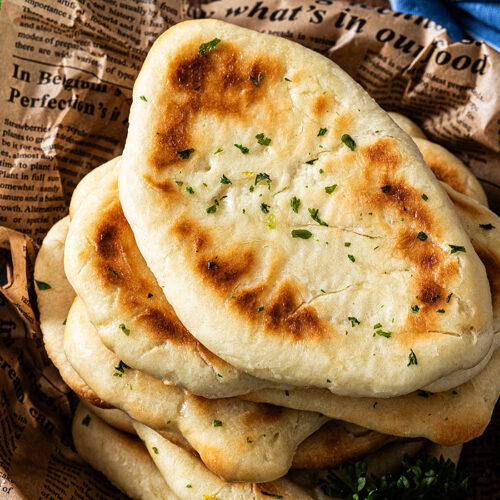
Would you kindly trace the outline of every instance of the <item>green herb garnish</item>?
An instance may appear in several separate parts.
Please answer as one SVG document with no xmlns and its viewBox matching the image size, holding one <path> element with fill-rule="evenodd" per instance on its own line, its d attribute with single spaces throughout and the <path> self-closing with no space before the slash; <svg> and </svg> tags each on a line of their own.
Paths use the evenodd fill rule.
<svg viewBox="0 0 500 500">
<path fill-rule="evenodd" d="M 424 193 L 425 194 L 421 194 L 423 195 L 421 196 L 424 201 L 427 201 L 428 200 L 428 196 Z"/>
<path fill-rule="evenodd" d="M 291 233 L 293 238 L 309 239 L 312 235 L 311 231 L 300 229 L 297 230 L 292 230 Z"/>
<path fill-rule="evenodd" d="M 219 203 L 217 199 L 215 199 L 214 202 L 214 204 L 206 209 L 206 211 L 209 215 L 210 214 L 216 213 L 217 209 L 217 208 L 219 205 Z"/>
<path fill-rule="evenodd" d="M 491 230 L 495 228 L 491 223 L 487 223 L 489 224 L 479 224 L 479 227 L 486 230 Z"/>
<path fill-rule="evenodd" d="M 192 195 L 193 193 L 194 195 L 194 191 L 192 187 L 188 186 L 185 188 L 188 193 Z"/>
<path fill-rule="evenodd" d="M 207 52 L 212 52 L 215 48 L 221 41 L 219 38 L 214 38 L 214 39 L 208 42 L 201 44 L 199 48 L 199 55 L 201 56 L 205 56 Z"/>
<path fill-rule="evenodd" d="M 466 252 L 466 250 L 464 246 L 458 246 L 449 244 L 450 250 L 451 248 L 450 254 L 453 254 L 457 252 Z"/>
<path fill-rule="evenodd" d="M 261 205 L 261 211 L 266 214 L 270 212 L 269 211 L 270 205 L 263 203 Z"/>
<path fill-rule="evenodd" d="M 355 257 L 353 255 L 349 254 L 348 253 L 348 258 L 353 262 L 355 262 Z"/>
<path fill-rule="evenodd" d="M 88 414 L 87 416 L 85 416 L 82 420 L 81 424 L 88 427 L 89 424 L 91 420 L 91 418 Z"/>
<path fill-rule="evenodd" d="M 298 213 L 298 212 L 301 202 L 302 201 L 298 198 L 294 196 L 293 196 L 290 201 L 290 204 L 292 208 L 293 212 Z"/>
<path fill-rule="evenodd" d="M 152 449 L 155 454 L 159 454 L 159 451 L 157 447 L 152 447 Z"/>
<path fill-rule="evenodd" d="M 411 308 L 414 313 L 418 313 L 420 309 L 421 308 L 417 305 L 412 306 Z"/>
<path fill-rule="evenodd" d="M 242 144 L 234 144 L 234 146 L 238 148 L 242 153 L 243 154 L 248 154 L 249 150 L 250 149 L 246 147 L 241 145 Z"/>
<path fill-rule="evenodd" d="M 324 136 L 326 134 L 327 130 L 327 128 L 320 128 L 318 133 L 317 136 Z"/>
<path fill-rule="evenodd" d="M 179 151 L 177 151 L 177 153 L 181 159 L 185 160 L 188 159 L 195 150 L 194 148 L 190 148 L 185 150 Z"/>
<path fill-rule="evenodd" d="M 224 173 L 220 179 L 220 183 L 225 184 L 230 184 L 232 183 L 225 175 Z"/>
<path fill-rule="evenodd" d="M 263 495 L 268 496 L 273 498 L 277 498 L 280 499 L 284 497 L 281 495 L 270 493 L 262 490 L 260 491 Z"/>
<path fill-rule="evenodd" d="M 425 232 L 420 231 L 417 235 L 416 238 L 422 241 L 425 241 L 428 237 Z"/>
<path fill-rule="evenodd" d="M 317 161 L 318 161 L 319 158 L 317 158 L 304 162 L 307 164 L 312 165 Z"/>
<path fill-rule="evenodd" d="M 286 77 L 284 77 L 284 80 L 288 82 L 291 82 L 291 80 Z"/>
<path fill-rule="evenodd" d="M 147 102 L 147 98 L 143 95 L 141 95 L 140 98 L 142 100 L 146 102 Z"/>
<path fill-rule="evenodd" d="M 334 192 L 337 187 L 337 184 L 336 184 L 329 186 L 325 187 L 325 192 L 328 194 L 330 194 Z"/>
<path fill-rule="evenodd" d="M 215 427 L 219 427 L 223 425 L 222 421 L 218 420 L 214 419 L 216 420 L 213 420 L 213 426 Z"/>
<path fill-rule="evenodd" d="M 445 313 L 445 310 L 443 309 L 439 309 L 435 312 L 441 313 Z"/>
<path fill-rule="evenodd" d="M 386 193 L 390 191 L 391 189 L 391 185 L 386 185 L 380 188 L 382 191 L 382 192 Z"/>
<path fill-rule="evenodd" d="M 267 146 L 271 143 L 271 139 L 267 137 L 265 137 L 264 133 L 260 133 L 255 136 L 259 145 Z"/>
<path fill-rule="evenodd" d="M 127 327 L 126 329 L 125 323 L 124 325 L 123 323 L 119 325 L 119 329 L 127 336 L 131 335 L 130 334 L 130 331 Z"/>
<path fill-rule="evenodd" d="M 353 151 L 355 151 L 356 147 L 356 143 L 355 142 L 350 135 L 346 134 L 343 134 L 341 137 L 341 141 L 350 149 Z"/>
<path fill-rule="evenodd" d="M 36 280 L 35 281 L 35 282 L 39 290 L 47 290 L 53 288 L 47 283 L 42 281 Z"/>
<path fill-rule="evenodd" d="M 417 357 L 412 349 L 410 349 L 409 360 L 407 366 L 416 365 L 418 365 Z"/>
<path fill-rule="evenodd" d="M 447 297 L 446 299 L 446 303 L 449 303 L 451 298 L 453 294 L 454 293 L 450 293 Z"/>
<path fill-rule="evenodd" d="M 357 318 L 353 317 L 348 317 L 348 319 L 351 323 L 352 327 L 356 327 L 355 326 L 360 324 L 360 322 Z"/>
<path fill-rule="evenodd" d="M 223 149 L 221 148 L 219 148 L 212 154 L 216 155 L 214 154 L 220 154 L 218 153 L 223 152 Z"/>
<path fill-rule="evenodd" d="M 116 276 L 118 276 L 118 274 L 115 270 L 108 266 L 107 270 L 111 272 Z"/>
<path fill-rule="evenodd" d="M 178 185 L 177 186 L 181 187 L 184 183 L 183 181 L 176 181 L 174 182 Z"/>
<path fill-rule="evenodd" d="M 319 209 L 313 208 L 308 208 L 308 210 L 310 214 L 312 219 L 317 222 L 322 226 L 328 226 L 328 224 L 322 220 L 319 216 Z"/>
<path fill-rule="evenodd" d="M 381 477 L 373 476 L 366 478 L 367 466 L 366 461 L 348 462 L 335 471 L 330 470 L 320 485 L 321 491 L 328 497 L 349 500 L 398 500 L 435 499 L 448 498 L 450 493 L 467 490 L 468 478 L 464 473 L 456 470 L 455 466 L 451 460 L 445 461 L 442 456 L 439 460 L 434 457 L 425 454 L 415 458 L 406 457 L 402 460 L 400 472 L 395 473 L 388 473 Z M 465 494 L 461 493 L 459 498 L 466 498 Z"/>
<path fill-rule="evenodd" d="M 266 173 L 260 173 L 256 175 L 256 176 L 254 184 L 255 185 L 259 184 L 262 180 L 266 180 L 268 187 L 269 191 L 270 190 L 271 180 L 270 176 Z"/>
<path fill-rule="evenodd" d="M 386 338 L 390 338 L 392 334 L 392 332 L 387 332 L 380 329 L 378 330 L 376 330 L 375 333 L 376 334 L 380 336 L 382 336 Z"/>
</svg>

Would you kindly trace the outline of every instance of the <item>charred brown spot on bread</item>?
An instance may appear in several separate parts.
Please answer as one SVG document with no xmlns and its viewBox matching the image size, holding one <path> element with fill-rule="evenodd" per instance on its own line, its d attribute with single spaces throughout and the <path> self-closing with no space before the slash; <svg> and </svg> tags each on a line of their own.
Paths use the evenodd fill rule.
<svg viewBox="0 0 500 500">
<path fill-rule="evenodd" d="M 268 424 L 275 423 L 282 419 L 283 414 L 286 410 L 285 408 L 265 403 L 253 403 L 254 406 L 248 408 L 242 417 L 242 423 L 250 428 L 254 428 L 256 423 L 264 423 Z"/>
<path fill-rule="evenodd" d="M 445 294 L 443 288 L 437 283 L 431 279 L 426 279 L 421 283 L 418 295 L 418 301 L 423 304 L 432 305 L 436 306 L 444 302 Z"/>
<path fill-rule="evenodd" d="M 312 110 L 313 114 L 318 116 L 323 114 L 328 108 L 330 104 L 330 98 L 326 95 L 320 95 L 313 98 L 312 106 Z"/>
<path fill-rule="evenodd" d="M 280 63 L 268 57 L 242 54 L 241 50 L 229 42 L 225 41 L 219 44 L 216 50 L 208 52 L 202 57 L 198 53 L 199 46 L 188 47 L 176 54 L 169 65 L 166 81 L 170 84 L 164 86 L 164 93 L 158 97 L 158 105 L 162 111 L 161 116 L 156 124 L 150 159 L 155 169 L 160 170 L 183 161 L 178 152 L 193 147 L 191 130 L 197 115 L 218 115 L 225 119 L 230 118 L 245 120 L 251 105 L 265 99 L 269 86 L 279 78 L 282 72 Z M 270 111 L 273 106 L 272 102 L 266 106 Z M 177 93 L 169 90 L 173 86 Z"/>
<path fill-rule="evenodd" d="M 181 344 L 193 344 L 195 340 L 182 324 L 173 311 L 155 308 L 147 308 L 136 316 L 136 320 L 146 326 L 145 331 L 152 334 L 155 339 L 162 339 Z"/>
<path fill-rule="evenodd" d="M 258 298 L 262 294 L 264 290 L 264 286 L 259 286 L 251 289 L 243 290 L 236 295 L 234 300 L 236 306 L 240 311 L 253 318 L 259 306 Z"/>
<path fill-rule="evenodd" d="M 175 237 L 185 244 L 189 243 L 192 247 L 193 252 L 200 255 L 203 250 L 210 245 L 210 238 L 207 232 L 203 230 L 201 226 L 192 221 L 186 217 L 180 217 L 173 225 L 171 231 Z"/>
<path fill-rule="evenodd" d="M 425 154 L 425 159 L 428 166 L 433 172 L 437 179 L 449 185 L 458 192 L 466 195 L 468 194 L 462 178 L 452 166 L 438 156 L 432 156 L 430 160 Z"/>
<path fill-rule="evenodd" d="M 300 304 L 300 300 L 297 289 L 288 283 L 284 283 L 280 287 L 271 304 L 266 307 L 267 324 L 272 329 L 277 329 L 281 327 L 289 316 L 297 309 Z"/>
<path fill-rule="evenodd" d="M 401 155 L 396 147 L 396 140 L 389 138 L 380 138 L 375 142 L 362 148 L 361 152 L 367 164 L 372 167 L 382 167 L 391 169 L 395 169 L 401 161 Z"/>
<path fill-rule="evenodd" d="M 324 327 L 315 310 L 312 306 L 308 306 L 300 307 L 301 303 L 300 293 L 297 288 L 287 282 L 281 285 L 271 304 L 265 307 L 266 328 L 272 332 L 284 333 L 294 340 L 315 337 L 324 333 Z"/>
<path fill-rule="evenodd" d="M 204 258 L 200 258 L 198 261 L 197 269 L 201 276 L 213 286 L 216 290 L 225 291 L 231 290 L 242 278 L 250 272 L 254 264 L 255 258 L 253 250 L 249 249 L 242 251 L 236 250 L 230 251 L 225 251 L 223 255 L 216 255 L 212 257 Z"/>
<path fill-rule="evenodd" d="M 145 182 L 152 186 L 154 188 L 170 196 L 178 194 L 178 188 L 174 185 L 172 181 L 168 179 L 161 180 L 155 179 L 149 176 L 150 175 L 145 175 L 144 178 Z"/>
</svg>

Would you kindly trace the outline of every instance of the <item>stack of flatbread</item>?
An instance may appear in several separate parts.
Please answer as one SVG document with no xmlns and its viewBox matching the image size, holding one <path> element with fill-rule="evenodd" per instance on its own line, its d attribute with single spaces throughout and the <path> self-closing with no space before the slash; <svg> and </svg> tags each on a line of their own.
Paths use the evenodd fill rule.
<svg viewBox="0 0 500 500">
<path fill-rule="evenodd" d="M 293 43 L 214 20 L 180 23 L 166 32 L 153 46 L 136 81 L 128 136 L 123 155 L 94 170 L 82 180 L 73 194 L 69 216 L 57 223 L 47 235 L 37 259 L 35 273 L 42 330 L 48 352 L 66 382 L 83 399 L 74 416 L 73 435 L 78 453 L 132 498 L 204 499 L 327 498 L 314 481 L 325 470 L 364 458 L 378 475 L 390 469 L 406 454 L 415 455 L 423 450 L 458 458 L 460 444 L 483 434 L 500 391 L 500 352 L 495 352 L 500 310 L 500 219 L 488 209 L 485 194 L 472 173 L 451 153 L 428 140 L 414 123 L 399 115 L 389 116 L 345 73 L 329 59 Z"/>
</svg>

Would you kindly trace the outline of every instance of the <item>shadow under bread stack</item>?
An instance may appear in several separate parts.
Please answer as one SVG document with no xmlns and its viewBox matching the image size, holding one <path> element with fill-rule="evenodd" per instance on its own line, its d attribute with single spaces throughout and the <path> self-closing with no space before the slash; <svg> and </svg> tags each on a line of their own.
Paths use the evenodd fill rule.
<svg viewBox="0 0 500 500">
<path fill-rule="evenodd" d="M 486 207 L 486 198 L 475 176 L 447 150 L 426 140 L 415 124 L 394 116 L 400 127 L 346 74 L 327 58 L 289 41 L 215 21 L 192 21 L 171 27 L 152 47 L 135 85 L 129 132 L 123 155 L 94 170 L 80 182 L 73 195 L 69 216 L 55 224 L 45 239 L 34 267 L 41 324 L 48 353 L 66 382 L 82 399 L 73 422 L 73 437 L 80 455 L 132 498 L 213 499 L 275 498 L 306 499 L 328 498 L 318 485 L 329 469 L 363 458 L 377 475 L 393 469 L 405 454 L 444 453 L 458 460 L 458 446 L 484 432 L 500 392 L 498 337 L 500 297 L 500 219 Z"/>
</svg>

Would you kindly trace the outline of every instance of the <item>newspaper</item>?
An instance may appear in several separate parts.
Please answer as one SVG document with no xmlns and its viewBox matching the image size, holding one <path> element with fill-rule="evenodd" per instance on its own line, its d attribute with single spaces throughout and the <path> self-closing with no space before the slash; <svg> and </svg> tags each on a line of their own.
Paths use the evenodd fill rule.
<svg viewBox="0 0 500 500">
<path fill-rule="evenodd" d="M 87 172 L 121 153 L 126 136 L 133 83 L 147 53 L 157 36 L 174 24 L 188 19 L 215 18 L 299 42 L 334 60 L 354 78 L 387 110 L 401 111 L 422 125 L 429 137 L 457 154 L 482 181 L 493 209 L 500 210 L 500 99 L 497 86 L 500 78 L 500 54 L 484 43 L 468 41 L 453 44 L 444 29 L 428 19 L 392 12 L 382 0 L 370 0 L 370 5 L 330 0 L 223 0 L 198 4 L 180 0 L 3 0 L 0 12 L 0 136 L 0 498 L 26 499 L 47 498 L 115 499 L 123 496 L 77 457 L 71 439 L 70 420 L 75 401 L 45 353 L 37 319 L 32 273 L 36 248 L 50 227 L 66 214 L 73 189 Z M 490 444 L 498 441 L 498 418 L 477 447 L 472 444 L 464 459 L 472 474 L 480 477 L 470 498 L 489 498 L 499 489 L 495 479 L 495 447 Z"/>
</svg>

